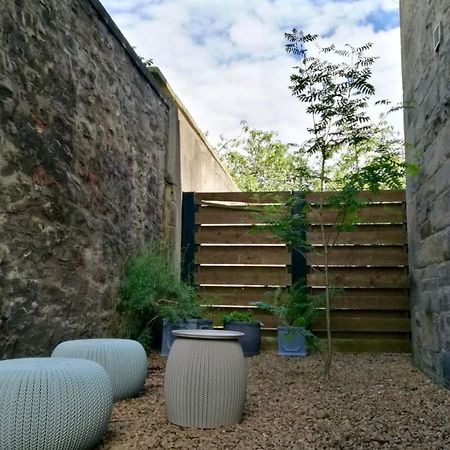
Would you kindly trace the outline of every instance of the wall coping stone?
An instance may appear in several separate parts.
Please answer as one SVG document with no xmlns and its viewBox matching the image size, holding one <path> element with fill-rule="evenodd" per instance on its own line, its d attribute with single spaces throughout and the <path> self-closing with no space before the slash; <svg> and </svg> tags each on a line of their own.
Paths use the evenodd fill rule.
<svg viewBox="0 0 450 450">
<path fill-rule="evenodd" d="M 170 107 L 169 103 L 154 77 L 149 71 L 128 41 L 113 20 L 99 0 L 88 0 L 97 13 L 101 20 L 108 28 L 124 49 L 136 67 L 146 80 L 154 91 L 169 109 Z"/>
</svg>

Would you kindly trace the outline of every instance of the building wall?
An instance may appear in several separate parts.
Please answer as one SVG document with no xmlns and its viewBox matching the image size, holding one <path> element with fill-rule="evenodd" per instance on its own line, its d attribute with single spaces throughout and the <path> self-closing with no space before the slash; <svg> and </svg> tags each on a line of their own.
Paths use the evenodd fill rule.
<svg viewBox="0 0 450 450">
<path fill-rule="evenodd" d="M 72 0 L 0 0 L 0 347 L 1 357 L 48 354 L 55 344 L 66 338 L 101 336 L 109 333 L 120 274 L 129 253 L 149 240 L 162 236 L 165 196 L 166 161 L 169 144 L 169 104 L 150 75 L 146 75 L 128 44 L 111 31 L 113 26 L 96 0 Z"/>
<path fill-rule="evenodd" d="M 407 159 L 419 166 L 419 175 L 408 178 L 407 185 L 409 248 L 414 358 L 415 363 L 436 380 L 450 385 L 450 4 L 448 0 L 419 1 L 413 0 L 400 0 L 401 22 L 403 87 L 405 103 L 412 105 L 404 111 L 405 137 L 407 144 Z M 436 50 L 433 32 L 440 24 L 440 43 Z"/>
</svg>

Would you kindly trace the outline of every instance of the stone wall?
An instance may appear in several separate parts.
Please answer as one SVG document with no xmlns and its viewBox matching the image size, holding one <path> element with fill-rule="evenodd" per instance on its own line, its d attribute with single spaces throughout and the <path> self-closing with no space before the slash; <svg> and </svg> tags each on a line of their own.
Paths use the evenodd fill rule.
<svg viewBox="0 0 450 450">
<path fill-rule="evenodd" d="M 409 247 L 414 358 L 416 364 L 433 378 L 450 386 L 450 4 L 448 0 L 419 1 L 413 0 L 402 0 L 400 4 L 401 20 L 404 101 L 413 106 L 405 110 L 404 117 L 408 159 L 417 163 L 420 170 L 418 175 L 408 179 L 407 186 Z M 438 26 L 440 26 L 440 43 L 435 49 Z"/>
<path fill-rule="evenodd" d="M 66 338 L 100 336 L 108 334 L 120 274 L 129 251 L 161 235 L 165 189 L 165 163 L 169 137 L 169 106 L 155 84 L 143 72 L 124 44 L 99 15 L 99 5 L 93 0 L 0 0 L 0 339 L 1 357 L 47 354 L 60 341 Z"/>
</svg>

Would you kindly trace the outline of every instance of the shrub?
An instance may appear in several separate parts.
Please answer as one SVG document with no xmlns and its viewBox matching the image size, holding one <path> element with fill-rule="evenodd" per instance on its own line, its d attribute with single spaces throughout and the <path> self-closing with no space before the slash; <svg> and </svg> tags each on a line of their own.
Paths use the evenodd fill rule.
<svg viewBox="0 0 450 450">
<path fill-rule="evenodd" d="M 187 319 L 201 317 L 201 310 L 196 300 L 196 293 L 193 287 L 179 280 L 178 276 L 172 265 L 168 248 L 164 245 L 152 242 L 145 249 L 133 254 L 128 260 L 121 281 L 119 289 L 119 302 L 117 308 L 127 322 L 129 337 L 137 340 L 148 349 L 151 341 L 151 334 L 150 330 L 156 322 L 165 317 L 174 323 Z"/>
</svg>

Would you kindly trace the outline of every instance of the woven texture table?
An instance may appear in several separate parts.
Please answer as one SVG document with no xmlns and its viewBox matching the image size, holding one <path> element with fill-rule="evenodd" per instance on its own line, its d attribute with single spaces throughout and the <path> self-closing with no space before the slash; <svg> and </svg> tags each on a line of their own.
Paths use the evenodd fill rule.
<svg viewBox="0 0 450 450">
<path fill-rule="evenodd" d="M 106 430 L 110 419 L 112 407 L 112 392 L 109 377 L 101 366 L 93 362 L 62 358 L 24 358 L 0 361 L 0 450 L 79 450 L 92 448 L 101 438 Z"/>
<path fill-rule="evenodd" d="M 114 400 L 136 396 L 143 387 L 147 374 L 147 358 L 146 353 L 141 344 L 136 341 L 125 339 L 84 339 L 61 342 L 53 351 L 52 357 L 65 357 L 86 359 L 94 361 L 102 365 L 110 377 L 113 393 Z"/>
<path fill-rule="evenodd" d="M 169 354 L 166 367 L 164 385 L 166 412 L 169 421 L 175 424 L 188 427 L 209 428 L 232 425 L 241 422 L 246 393 L 246 369 L 244 357 L 238 338 L 243 334 L 231 331 L 207 330 L 177 330 L 173 332 L 177 337 Z"/>
</svg>

